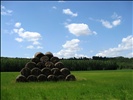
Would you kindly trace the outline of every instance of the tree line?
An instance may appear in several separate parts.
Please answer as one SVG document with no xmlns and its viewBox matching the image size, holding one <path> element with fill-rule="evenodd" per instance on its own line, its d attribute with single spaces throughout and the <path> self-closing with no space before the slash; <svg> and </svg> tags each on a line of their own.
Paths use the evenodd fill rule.
<svg viewBox="0 0 133 100">
<path fill-rule="evenodd" d="M 60 60 L 65 66 L 66 67 L 71 70 L 75 71 L 86 70 L 108 70 L 125 69 L 133 69 L 133 58 L 116 57 L 112 58 L 102 57 L 93 56 L 92 58 L 85 58 L 87 57 L 78 58 L 72 57 L 74 58 L 63 59 L 65 58 L 60 59 Z M 21 70 L 25 65 L 25 64 L 31 60 L 32 59 L 24 58 L 13 58 L 5 57 L 1 57 L 1 72 L 17 72 Z"/>
</svg>

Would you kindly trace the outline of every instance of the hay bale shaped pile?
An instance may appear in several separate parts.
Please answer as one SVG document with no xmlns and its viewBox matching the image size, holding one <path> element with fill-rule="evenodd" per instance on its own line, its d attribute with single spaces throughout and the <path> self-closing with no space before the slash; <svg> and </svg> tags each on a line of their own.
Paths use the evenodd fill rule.
<svg viewBox="0 0 133 100">
<path fill-rule="evenodd" d="M 36 82 L 53 81 L 75 81 L 76 79 L 74 75 L 72 75 L 69 69 L 65 67 L 65 65 L 61 62 L 59 58 L 54 56 L 51 52 L 47 52 L 44 54 L 41 52 L 37 52 L 31 60 L 31 61 L 25 64 L 24 69 L 23 67 L 21 71 L 20 72 L 20 76 L 19 74 L 16 78 L 16 82 Z"/>
</svg>

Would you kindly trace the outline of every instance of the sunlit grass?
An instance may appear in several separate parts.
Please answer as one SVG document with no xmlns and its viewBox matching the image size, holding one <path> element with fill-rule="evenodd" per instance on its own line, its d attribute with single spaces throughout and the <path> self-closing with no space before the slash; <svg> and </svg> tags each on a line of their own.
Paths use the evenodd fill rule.
<svg viewBox="0 0 133 100">
<path fill-rule="evenodd" d="M 19 72 L 2 72 L 1 75 L 1 99 L 4 100 L 129 100 L 133 99 L 133 71 L 131 70 L 116 70 L 114 71 L 75 71 L 71 73 L 76 76 L 77 80 L 78 81 L 72 81 L 68 82 L 64 81 L 60 82 L 41 82 L 21 83 L 16 83 L 15 80 L 16 76 L 20 74 Z"/>
</svg>

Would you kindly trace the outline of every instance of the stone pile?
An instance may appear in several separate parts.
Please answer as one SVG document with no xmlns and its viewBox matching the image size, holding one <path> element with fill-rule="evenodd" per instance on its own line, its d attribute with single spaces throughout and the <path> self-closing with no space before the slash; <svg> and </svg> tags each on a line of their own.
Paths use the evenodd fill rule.
<svg viewBox="0 0 133 100">
<path fill-rule="evenodd" d="M 51 52 L 47 52 L 44 54 L 41 52 L 37 52 L 36 54 L 35 52 L 34 58 L 32 58 L 30 62 L 26 63 L 24 67 L 20 72 L 20 76 L 19 74 L 16 78 L 16 82 L 36 82 L 53 81 L 74 81 L 76 80 L 75 76 L 71 74 L 70 70 L 64 66 L 64 65 L 60 60 L 58 57 L 54 56 L 53 55 Z"/>
</svg>

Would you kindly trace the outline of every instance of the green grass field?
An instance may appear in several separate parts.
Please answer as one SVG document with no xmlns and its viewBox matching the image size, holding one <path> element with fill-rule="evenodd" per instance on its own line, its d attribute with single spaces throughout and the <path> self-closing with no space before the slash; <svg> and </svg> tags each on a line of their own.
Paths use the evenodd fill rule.
<svg viewBox="0 0 133 100">
<path fill-rule="evenodd" d="M 76 71 L 70 72 L 75 75 L 77 79 L 77 81 L 72 81 L 68 82 L 64 81 L 60 82 L 42 82 L 20 83 L 16 83 L 15 80 L 16 76 L 20 74 L 19 72 L 1 72 L 1 100 L 133 100 L 133 71 L 131 70 L 114 70 L 110 71 Z"/>
</svg>

